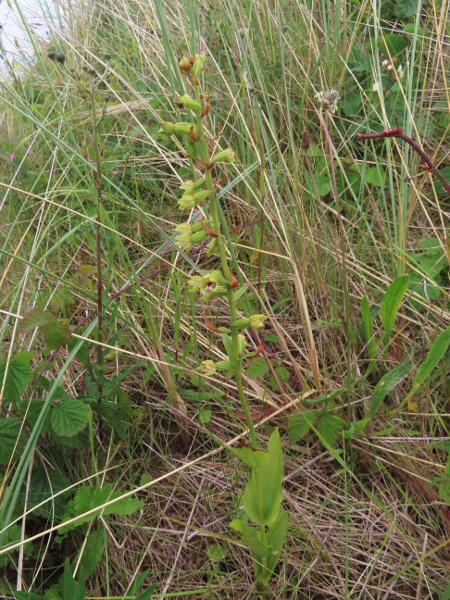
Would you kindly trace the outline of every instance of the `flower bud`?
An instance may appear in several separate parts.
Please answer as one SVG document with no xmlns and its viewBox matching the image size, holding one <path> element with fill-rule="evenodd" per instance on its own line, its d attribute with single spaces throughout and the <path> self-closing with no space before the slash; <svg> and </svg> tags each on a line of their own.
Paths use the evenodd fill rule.
<svg viewBox="0 0 450 600">
<path fill-rule="evenodd" d="M 244 352 L 246 348 L 247 344 L 247 342 L 244 335 L 240 334 L 238 334 L 238 345 L 239 353 L 241 356 Z"/>
<path fill-rule="evenodd" d="M 267 316 L 265 315 L 253 315 L 249 317 L 249 326 L 254 329 L 264 328 L 264 322 L 267 318 Z"/>
<path fill-rule="evenodd" d="M 217 154 L 211 159 L 211 163 L 233 163 L 235 159 L 235 156 L 233 151 L 229 148 Z"/>
<path fill-rule="evenodd" d="M 205 360 L 207 361 L 202 361 L 201 365 L 197 368 L 197 371 L 207 376 L 211 376 L 215 374 L 216 372 L 216 364 L 211 360 Z"/>
<path fill-rule="evenodd" d="M 180 210 L 190 210 L 194 207 L 196 203 L 194 199 L 192 194 L 186 193 L 178 200 L 178 203 Z"/>
<path fill-rule="evenodd" d="M 205 64 L 206 57 L 204 53 L 197 53 L 195 56 L 195 61 L 193 65 L 191 71 L 191 75 L 192 73 L 193 77 L 198 78 L 203 68 L 204 62 Z"/>
<path fill-rule="evenodd" d="M 198 244 L 203 242 L 208 238 L 207 234 L 203 231 L 197 231 L 199 232 L 192 233 L 191 238 L 193 244 Z"/>
<path fill-rule="evenodd" d="M 188 108 L 194 111 L 198 112 L 198 111 L 202 112 L 202 108 L 201 104 L 188 95 L 183 95 L 175 99 L 175 104 L 180 108 Z"/>
<path fill-rule="evenodd" d="M 178 64 L 180 71 L 184 73 L 188 72 L 191 68 L 191 64 L 188 58 L 184 57 L 182 57 Z"/>
<path fill-rule="evenodd" d="M 212 238 L 207 247 L 208 247 L 208 251 L 207 256 L 210 257 L 215 255 L 219 255 L 219 253 L 218 238 Z M 207 235 L 206 232 L 205 235 Z"/>
<path fill-rule="evenodd" d="M 245 328 L 249 327 L 249 323 L 250 323 L 248 318 L 243 318 L 235 321 L 231 324 L 232 327 L 237 329 L 240 330 L 247 329 Z"/>
<path fill-rule="evenodd" d="M 196 192 L 193 196 L 194 199 L 196 204 L 198 204 L 200 203 L 211 195 L 212 192 L 209 190 L 203 190 L 205 191 L 200 191 Z"/>
</svg>

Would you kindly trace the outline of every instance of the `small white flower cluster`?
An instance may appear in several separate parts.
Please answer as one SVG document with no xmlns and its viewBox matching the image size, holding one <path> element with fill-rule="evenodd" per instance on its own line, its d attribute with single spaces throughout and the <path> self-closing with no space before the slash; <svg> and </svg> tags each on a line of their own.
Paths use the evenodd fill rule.
<svg viewBox="0 0 450 600">
<path fill-rule="evenodd" d="M 393 65 L 389 60 L 385 59 L 386 60 L 383 60 L 381 64 L 381 68 L 385 69 L 389 72 L 391 72 L 395 69 Z M 397 70 L 398 76 L 400 78 L 402 78 L 404 73 L 403 72 L 403 66 L 400 64 Z"/>
</svg>

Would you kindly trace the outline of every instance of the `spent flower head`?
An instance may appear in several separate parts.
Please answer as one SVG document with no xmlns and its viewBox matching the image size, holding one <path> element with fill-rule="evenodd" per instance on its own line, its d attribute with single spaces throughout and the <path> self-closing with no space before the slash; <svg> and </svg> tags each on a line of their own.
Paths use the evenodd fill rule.
<svg viewBox="0 0 450 600">
<path fill-rule="evenodd" d="M 315 95 L 315 99 L 317 102 L 323 109 L 331 114 L 336 113 L 337 105 L 340 99 L 339 92 L 335 89 L 331 89 L 326 91 L 321 91 Z"/>
</svg>

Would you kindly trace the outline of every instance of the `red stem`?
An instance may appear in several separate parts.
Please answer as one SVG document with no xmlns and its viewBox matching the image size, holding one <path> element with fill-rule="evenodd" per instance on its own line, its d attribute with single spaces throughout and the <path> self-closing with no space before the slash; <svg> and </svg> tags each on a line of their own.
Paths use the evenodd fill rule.
<svg viewBox="0 0 450 600">
<path fill-rule="evenodd" d="M 403 132 L 398 124 L 397 127 L 392 129 L 384 130 L 378 133 L 364 134 L 360 133 L 356 134 L 356 138 L 361 140 L 393 137 L 401 139 L 410 145 L 420 156 L 427 165 L 429 172 L 433 172 L 441 182 L 444 189 L 450 194 L 450 183 L 445 178 L 433 162 L 429 155 L 410 137 Z"/>
</svg>

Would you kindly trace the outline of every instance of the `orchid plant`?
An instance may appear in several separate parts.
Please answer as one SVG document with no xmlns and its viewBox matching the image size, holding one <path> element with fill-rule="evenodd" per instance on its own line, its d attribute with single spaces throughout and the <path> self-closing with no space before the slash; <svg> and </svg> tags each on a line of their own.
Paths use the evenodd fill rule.
<svg viewBox="0 0 450 600">
<path fill-rule="evenodd" d="M 266 589 L 277 563 L 284 541 L 288 525 L 288 513 L 281 510 L 283 470 L 283 456 L 279 430 L 274 431 L 265 450 L 259 448 L 255 428 L 243 384 L 244 361 L 253 357 L 260 352 L 246 352 L 246 338 L 244 332 L 250 328 L 256 330 L 264 327 L 265 315 L 253 314 L 245 316 L 238 315 L 237 302 L 240 293 L 238 281 L 230 266 L 219 217 L 220 209 L 213 173 L 217 165 L 235 162 L 234 152 L 229 148 L 217 153 L 210 153 L 203 121 L 211 109 L 209 98 L 205 99 L 200 90 L 200 77 L 204 67 L 206 57 L 202 52 L 191 58 L 183 57 L 178 64 L 180 71 L 192 85 L 193 97 L 185 93 L 174 100 L 180 111 L 192 112 L 196 122 L 162 122 L 160 132 L 165 135 L 182 136 L 187 142 L 189 157 L 200 166 L 201 177 L 183 182 L 180 188 L 182 194 L 178 202 L 181 212 L 201 206 L 208 219 L 193 224 L 185 222 L 176 227 L 176 244 L 186 252 L 209 239 L 208 256 L 218 256 L 218 263 L 215 269 L 189 277 L 189 289 L 205 303 L 219 297 L 227 303 L 230 319 L 229 327 L 217 327 L 207 321 L 208 328 L 221 336 L 228 360 L 215 362 L 211 360 L 203 361 L 197 369 L 206 377 L 221 373 L 228 379 L 234 378 L 239 398 L 246 420 L 250 440 L 250 444 L 235 449 L 234 453 L 250 469 L 250 477 L 243 496 L 244 514 L 230 523 L 230 527 L 239 534 L 241 543 L 249 548 L 254 557 L 256 585 L 259 591 Z"/>
</svg>

